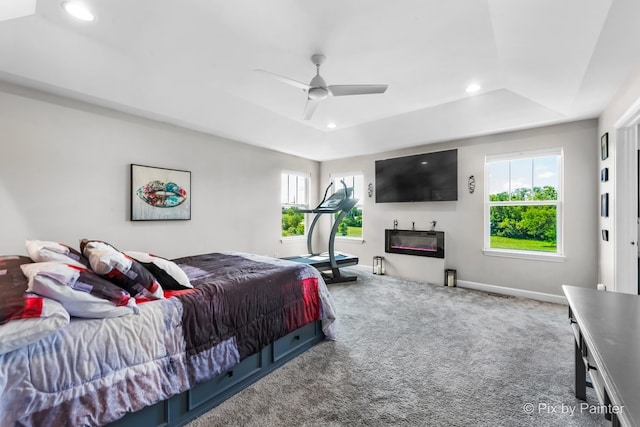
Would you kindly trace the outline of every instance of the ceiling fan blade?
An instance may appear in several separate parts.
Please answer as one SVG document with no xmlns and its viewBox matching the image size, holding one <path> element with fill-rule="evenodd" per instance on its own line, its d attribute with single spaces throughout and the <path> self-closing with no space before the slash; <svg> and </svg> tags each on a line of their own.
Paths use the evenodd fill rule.
<svg viewBox="0 0 640 427">
<path fill-rule="evenodd" d="M 312 116 L 319 102 L 319 101 L 308 98 L 307 97 L 307 102 L 305 106 L 304 117 L 303 115 L 304 120 L 309 120 Z"/>
<path fill-rule="evenodd" d="M 327 87 L 332 96 L 360 95 L 367 94 L 377 94 L 384 93 L 389 85 L 331 85 Z"/>
<path fill-rule="evenodd" d="M 310 86 L 304 83 L 291 79 L 290 78 L 273 73 L 272 72 L 260 69 L 255 69 L 254 71 L 266 74 L 271 77 L 293 86 L 301 89 L 307 91 L 309 90 Z"/>
</svg>

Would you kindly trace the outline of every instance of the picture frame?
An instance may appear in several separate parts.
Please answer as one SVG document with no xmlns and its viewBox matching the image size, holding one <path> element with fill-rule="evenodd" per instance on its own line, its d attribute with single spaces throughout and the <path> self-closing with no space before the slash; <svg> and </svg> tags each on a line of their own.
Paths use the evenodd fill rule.
<svg viewBox="0 0 640 427">
<path fill-rule="evenodd" d="M 601 169 L 600 176 L 601 182 L 605 182 L 608 181 L 608 168 L 604 167 L 606 168 Z"/>
<path fill-rule="evenodd" d="M 605 193 L 601 194 L 601 216 L 604 217 L 608 217 L 609 209 L 608 211 L 609 203 L 609 195 L 608 193 Z"/>
<path fill-rule="evenodd" d="M 601 137 L 601 160 L 603 160 L 607 159 L 609 154 L 608 151 L 608 133 L 604 133 Z"/>
<path fill-rule="evenodd" d="M 187 171 L 135 164 L 131 164 L 130 175 L 131 221 L 154 221 L 177 220 L 191 220 L 191 172 Z"/>
</svg>

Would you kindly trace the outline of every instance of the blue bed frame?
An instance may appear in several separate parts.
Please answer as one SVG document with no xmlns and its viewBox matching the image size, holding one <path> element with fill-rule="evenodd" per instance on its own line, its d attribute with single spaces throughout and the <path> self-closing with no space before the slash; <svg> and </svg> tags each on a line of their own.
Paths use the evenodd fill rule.
<svg viewBox="0 0 640 427">
<path fill-rule="evenodd" d="M 174 427 L 181 426 L 204 414 L 230 397 L 309 349 L 324 339 L 320 321 L 308 324 L 284 336 L 241 362 L 232 369 L 206 382 L 199 384 L 187 391 L 134 413 L 130 413 L 108 426 L 112 427 Z"/>
</svg>

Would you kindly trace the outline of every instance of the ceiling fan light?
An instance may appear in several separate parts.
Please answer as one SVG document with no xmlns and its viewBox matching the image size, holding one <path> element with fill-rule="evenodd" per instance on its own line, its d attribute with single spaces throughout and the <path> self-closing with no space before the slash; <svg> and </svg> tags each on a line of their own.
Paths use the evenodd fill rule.
<svg viewBox="0 0 640 427">
<path fill-rule="evenodd" d="M 327 89 L 320 87 L 313 87 L 309 89 L 308 93 L 308 97 L 311 99 L 316 100 L 320 100 L 325 98 L 329 95 Z"/>
<path fill-rule="evenodd" d="M 468 93 L 474 93 L 480 90 L 481 88 L 481 86 L 480 85 L 476 83 L 471 83 L 473 84 L 468 85 L 465 90 Z"/>
<path fill-rule="evenodd" d="M 85 21 L 90 22 L 95 20 L 95 15 L 83 4 L 78 2 L 64 1 L 62 5 L 66 12 L 78 19 Z"/>
</svg>

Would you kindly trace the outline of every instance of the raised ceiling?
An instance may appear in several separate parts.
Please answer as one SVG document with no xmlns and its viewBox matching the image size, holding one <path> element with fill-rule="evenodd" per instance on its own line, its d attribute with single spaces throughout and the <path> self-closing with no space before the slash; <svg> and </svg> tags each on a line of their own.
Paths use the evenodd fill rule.
<svg viewBox="0 0 640 427">
<path fill-rule="evenodd" d="M 0 5 L 0 80 L 24 85 L 251 144 L 320 161 L 374 153 L 440 141 L 597 117 L 640 61 L 639 43 L 640 37 L 640 2 L 636 0 L 369 0 L 253 0 L 84 0 L 97 17 L 93 23 L 81 22 L 67 15 L 57 0 L 38 0 L 34 14 L 12 13 L 10 6 L 23 0 L 7 0 Z M 253 70 L 263 69 L 306 83 L 316 74 L 309 57 L 316 52 L 327 56 L 320 72 L 328 84 L 389 84 L 385 94 L 327 98 L 321 102 L 311 120 L 303 120 L 306 93 Z M 473 96 L 464 91 L 473 81 L 482 86 Z"/>
</svg>

